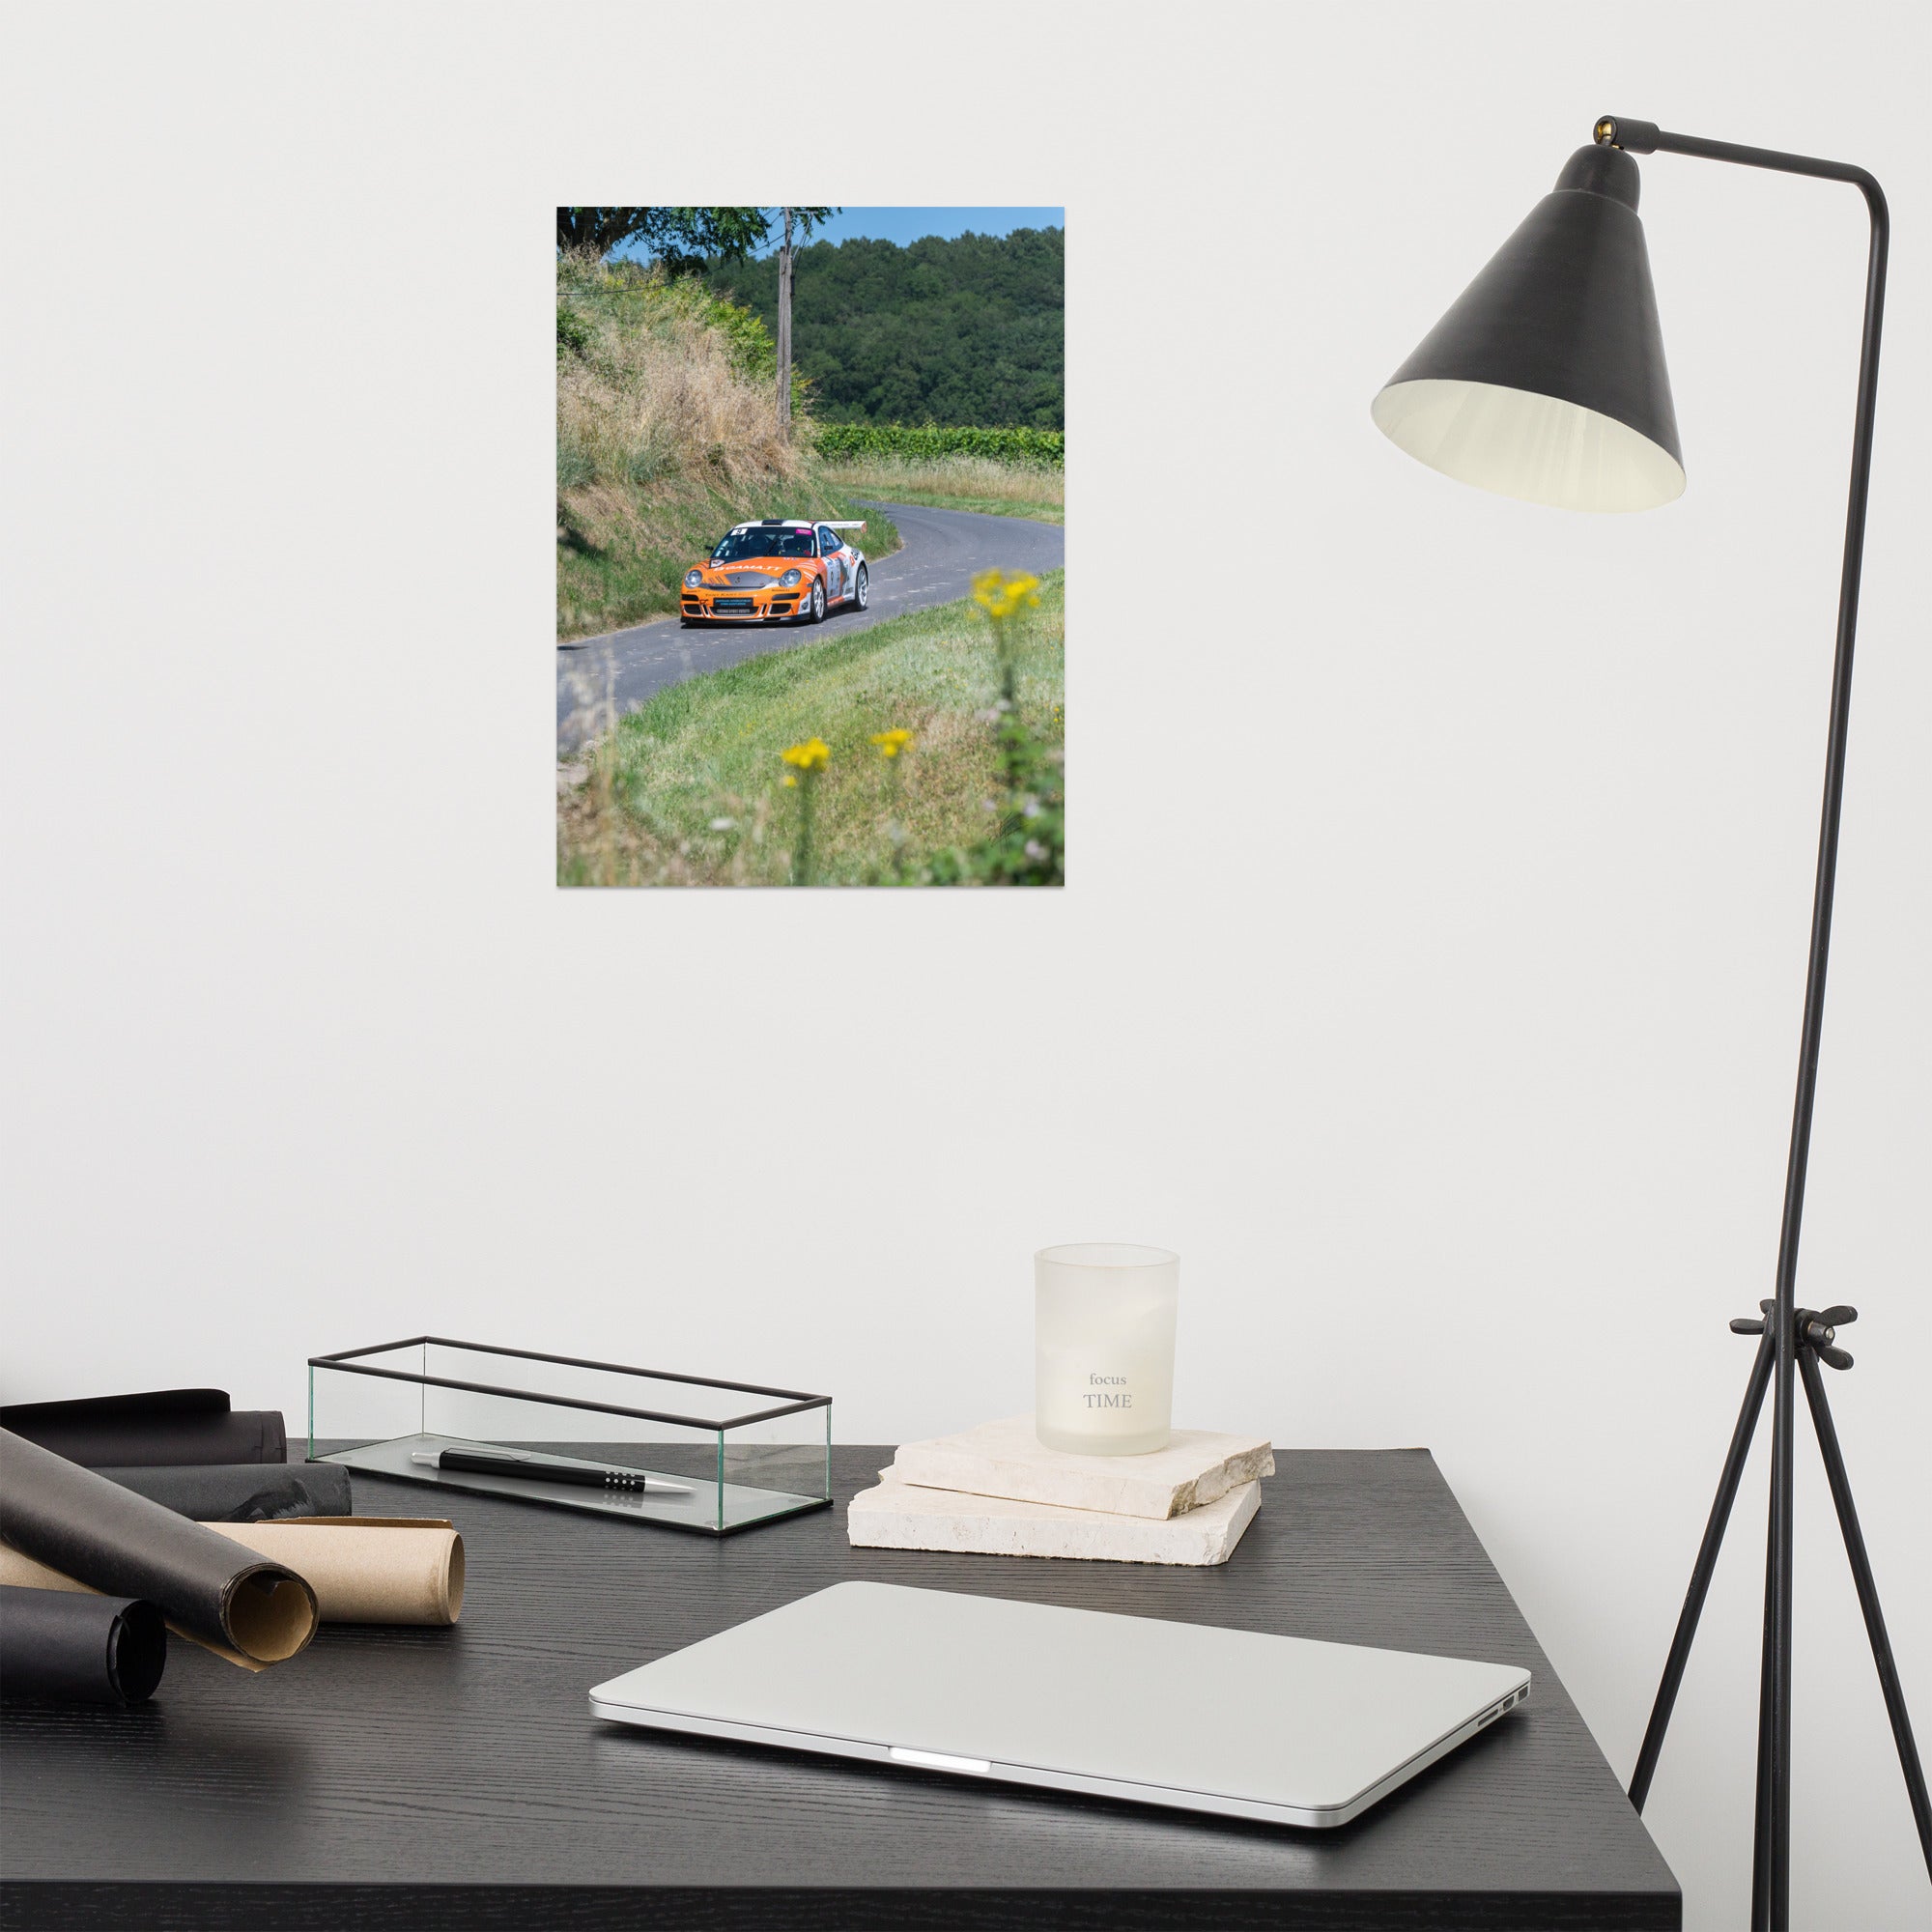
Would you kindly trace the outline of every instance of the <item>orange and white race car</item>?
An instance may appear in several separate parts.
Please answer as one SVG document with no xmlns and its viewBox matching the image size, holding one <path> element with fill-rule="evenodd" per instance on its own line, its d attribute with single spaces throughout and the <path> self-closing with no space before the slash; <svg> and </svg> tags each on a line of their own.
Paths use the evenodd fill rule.
<svg viewBox="0 0 1932 1932">
<path fill-rule="evenodd" d="M 847 604 L 860 611 L 867 606 L 869 576 L 866 555 L 840 532 L 864 530 L 865 523 L 812 523 L 802 519 L 775 518 L 735 526 L 715 548 L 707 561 L 684 574 L 680 601 L 681 621 L 686 627 L 712 622 L 752 623 L 819 623 L 834 606 Z"/>
</svg>

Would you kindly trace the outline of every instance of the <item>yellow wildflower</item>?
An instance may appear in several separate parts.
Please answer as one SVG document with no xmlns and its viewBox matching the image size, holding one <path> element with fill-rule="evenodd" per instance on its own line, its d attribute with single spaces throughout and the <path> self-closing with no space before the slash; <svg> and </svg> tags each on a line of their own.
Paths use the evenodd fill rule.
<svg viewBox="0 0 1932 1932">
<path fill-rule="evenodd" d="M 787 773 L 781 781 L 782 787 L 793 787 L 798 783 L 795 776 Z"/>
<path fill-rule="evenodd" d="M 881 755 L 889 759 L 896 757 L 912 740 L 913 734 L 904 728 L 895 728 L 871 735 L 869 742 L 879 749 Z"/>
<path fill-rule="evenodd" d="M 1011 615 L 1023 605 L 1037 608 L 1038 577 L 1028 574 L 1018 574 L 1009 578 L 997 568 L 980 574 L 974 579 L 974 599 L 993 619 L 1000 620 Z"/>
<path fill-rule="evenodd" d="M 831 753 L 830 747 L 815 735 L 808 740 L 785 749 L 781 754 L 782 761 L 808 773 L 823 768 L 828 764 Z"/>
</svg>

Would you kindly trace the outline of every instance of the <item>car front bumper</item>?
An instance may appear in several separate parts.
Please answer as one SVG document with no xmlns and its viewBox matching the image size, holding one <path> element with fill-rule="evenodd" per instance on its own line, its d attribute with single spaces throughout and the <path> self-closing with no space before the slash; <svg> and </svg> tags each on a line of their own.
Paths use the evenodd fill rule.
<svg viewBox="0 0 1932 1932">
<path fill-rule="evenodd" d="M 798 587 L 781 591 L 759 592 L 720 592 L 681 590 L 681 613 L 686 619 L 728 623 L 757 623 L 774 621 L 796 614 L 803 594 Z"/>
</svg>

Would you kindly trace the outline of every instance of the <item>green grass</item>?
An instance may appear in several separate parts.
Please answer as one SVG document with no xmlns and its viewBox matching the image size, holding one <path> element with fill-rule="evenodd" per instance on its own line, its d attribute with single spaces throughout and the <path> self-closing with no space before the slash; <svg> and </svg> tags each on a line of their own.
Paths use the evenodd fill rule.
<svg viewBox="0 0 1932 1932">
<path fill-rule="evenodd" d="M 925 459 L 878 456 L 835 461 L 827 469 L 828 483 L 851 497 L 1064 524 L 1065 470 L 1037 465 L 1002 463 L 973 456 L 947 456 Z"/>
<path fill-rule="evenodd" d="M 911 490 L 894 492 L 892 500 L 910 505 L 1014 517 L 1053 524 L 1065 524 L 1064 505 L 1054 502 L 1030 503 L 1009 498 L 983 497 Z"/>
<path fill-rule="evenodd" d="M 857 633 L 769 654 L 668 688 L 606 734 L 589 760 L 587 776 L 558 800 L 559 884 L 786 884 L 792 881 L 802 801 L 799 787 L 785 788 L 781 750 L 817 736 L 832 748 L 827 768 L 810 777 L 815 884 L 883 884 L 917 881 L 930 857 L 978 845 L 997 824 L 1004 781 L 988 712 L 999 693 L 997 662 L 988 621 L 972 602 L 962 601 L 885 621 Z M 1021 619 L 1017 710 L 1028 728 L 1056 749 L 1064 740 L 1064 572 L 1041 584 L 1039 608 Z M 913 743 L 899 758 L 888 761 L 868 740 L 893 727 L 913 731 Z"/>
<path fill-rule="evenodd" d="M 879 510 L 856 507 L 841 488 L 820 483 L 776 480 L 766 487 L 725 488 L 678 478 L 659 487 L 574 489 L 559 492 L 556 554 L 557 639 L 564 641 L 594 636 L 676 611 L 679 581 L 734 524 L 771 515 L 794 514 L 818 520 L 866 519 L 867 528 L 856 539 L 870 558 L 885 556 L 902 547 L 895 526 Z"/>
</svg>

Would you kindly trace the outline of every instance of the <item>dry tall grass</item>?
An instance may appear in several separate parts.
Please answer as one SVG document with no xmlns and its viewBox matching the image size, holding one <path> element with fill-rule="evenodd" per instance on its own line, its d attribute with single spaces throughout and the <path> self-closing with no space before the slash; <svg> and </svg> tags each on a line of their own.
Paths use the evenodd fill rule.
<svg viewBox="0 0 1932 1932">
<path fill-rule="evenodd" d="M 579 351 L 559 358 L 556 400 L 559 494 L 624 491 L 627 486 L 700 476 L 725 486 L 799 477 L 810 446 L 780 435 L 770 379 L 719 326 L 721 304 L 695 278 L 620 278 L 594 262 L 566 258 L 558 267 L 558 297 L 589 337 Z"/>
</svg>

